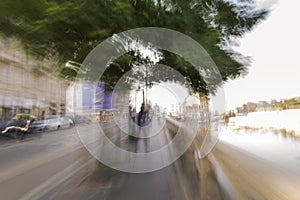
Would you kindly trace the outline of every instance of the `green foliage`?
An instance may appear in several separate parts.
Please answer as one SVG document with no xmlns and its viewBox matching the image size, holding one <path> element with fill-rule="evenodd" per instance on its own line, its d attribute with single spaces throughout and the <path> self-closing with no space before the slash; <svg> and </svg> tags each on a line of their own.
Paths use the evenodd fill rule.
<svg viewBox="0 0 300 200">
<path fill-rule="evenodd" d="M 19 38 L 23 43 L 26 51 L 40 59 L 50 59 L 54 56 L 58 58 L 59 66 L 63 66 L 61 72 L 63 76 L 71 78 L 76 76 L 77 70 L 64 68 L 64 64 L 70 60 L 81 63 L 87 55 L 97 44 L 116 33 L 139 27 L 162 27 L 176 30 L 188 35 L 201 44 L 213 59 L 218 67 L 223 81 L 237 77 L 246 70 L 246 64 L 236 58 L 236 53 L 228 50 L 224 44 L 229 40 L 235 37 L 240 37 L 245 33 L 249 31 L 260 21 L 266 17 L 268 11 L 256 9 L 254 0 L 241 0 L 235 4 L 225 0 L 131 0 L 74 0 L 70 1 L 54 0 L 0 0 L 0 31 L 7 36 Z M 195 91 L 208 94 L 207 85 L 195 70 L 186 62 L 174 55 L 164 53 L 164 57 L 161 62 L 173 67 L 179 71 L 190 80 Z M 134 54 L 129 54 L 114 61 L 105 74 L 104 80 L 111 84 L 115 83 L 118 78 L 132 67 L 131 63 L 137 61 Z"/>
</svg>

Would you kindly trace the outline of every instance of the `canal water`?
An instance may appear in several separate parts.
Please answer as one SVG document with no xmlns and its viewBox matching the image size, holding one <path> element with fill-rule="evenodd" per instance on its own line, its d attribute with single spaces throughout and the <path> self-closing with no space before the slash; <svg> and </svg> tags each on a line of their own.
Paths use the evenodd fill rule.
<svg viewBox="0 0 300 200">
<path fill-rule="evenodd" d="M 285 132 L 267 129 L 253 129 L 249 128 L 245 129 L 239 129 L 235 126 L 226 126 L 223 130 L 220 136 L 220 141 L 226 143 L 243 150 L 255 155 L 256 156 L 272 163 L 284 169 L 296 174 L 300 175 L 300 138 L 292 135 Z"/>
</svg>

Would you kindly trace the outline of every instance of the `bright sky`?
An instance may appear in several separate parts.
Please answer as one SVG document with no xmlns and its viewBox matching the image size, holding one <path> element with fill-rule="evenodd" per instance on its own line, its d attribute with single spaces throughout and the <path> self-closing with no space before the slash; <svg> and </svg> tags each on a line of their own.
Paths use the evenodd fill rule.
<svg viewBox="0 0 300 200">
<path fill-rule="evenodd" d="M 176 93 L 168 88 L 169 87 L 164 87 L 164 85 L 157 85 L 159 86 L 155 86 L 148 90 L 147 95 L 145 91 L 145 98 L 150 99 L 150 102 L 151 100 L 153 106 L 156 104 L 160 106 L 162 108 L 166 108 L 167 113 L 172 111 L 172 104 L 174 105 L 180 102 L 180 101 Z M 138 112 L 140 108 L 143 101 L 143 96 L 142 91 L 140 91 L 135 94 L 134 92 L 132 92 L 131 97 L 132 101 L 135 102 L 135 96 L 136 94 L 136 106 L 138 110 L 136 111 Z"/>
<path fill-rule="evenodd" d="M 281 99 L 292 97 L 300 96 L 300 51 L 299 47 L 300 43 L 300 1 L 294 0 L 259 0 L 259 6 L 271 6 L 272 10 L 268 18 L 257 26 L 252 32 L 248 34 L 240 41 L 240 46 L 234 49 L 246 56 L 252 57 L 252 63 L 248 75 L 244 78 L 239 78 L 229 82 L 224 85 L 225 96 L 226 100 L 226 110 L 234 108 L 250 101 L 255 102 L 260 100 Z"/>
<path fill-rule="evenodd" d="M 147 95 L 148 95 L 147 99 L 151 99 L 150 100 L 154 106 L 156 104 L 163 108 L 167 108 L 166 109 L 167 112 L 171 112 L 173 110 L 173 106 L 179 103 L 180 103 L 184 102 L 188 95 L 188 94 L 187 90 L 183 87 L 177 84 L 164 82 L 164 83 L 159 84 L 154 86 L 150 89 L 148 90 Z M 138 109 L 139 109 L 143 101 L 143 98 L 142 91 L 139 91 L 136 95 L 136 101 Z M 135 93 L 133 92 L 132 91 L 131 98 L 134 103 L 135 96 Z M 198 103 L 196 102 L 191 102 L 194 103 Z M 191 99 L 188 103 L 190 103 Z"/>
</svg>

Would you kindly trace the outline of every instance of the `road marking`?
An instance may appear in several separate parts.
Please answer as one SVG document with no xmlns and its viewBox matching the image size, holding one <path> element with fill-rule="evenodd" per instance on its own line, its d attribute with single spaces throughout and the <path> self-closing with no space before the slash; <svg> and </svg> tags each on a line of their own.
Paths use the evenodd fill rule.
<svg viewBox="0 0 300 200">
<path fill-rule="evenodd" d="M 61 148 L 59 148 L 55 151 L 42 155 L 37 156 L 37 158 L 35 158 L 23 164 L 14 166 L 2 172 L 0 172 L 0 182 L 2 182 L 17 176 L 26 172 L 34 168 L 56 159 L 62 157 L 75 151 L 80 149 L 84 149 L 84 146 L 80 145 L 79 141 L 78 143 L 74 145 L 65 146 Z"/>
<path fill-rule="evenodd" d="M 20 199 L 24 200 L 32 200 L 43 199 L 44 196 L 48 193 L 52 191 L 53 189 L 67 180 L 77 173 L 85 167 L 95 161 L 93 159 L 89 159 L 88 161 L 82 164 L 80 164 L 81 161 L 79 160 L 69 166 L 62 171 L 56 174 L 49 179 L 44 182 L 26 194 Z"/>
</svg>

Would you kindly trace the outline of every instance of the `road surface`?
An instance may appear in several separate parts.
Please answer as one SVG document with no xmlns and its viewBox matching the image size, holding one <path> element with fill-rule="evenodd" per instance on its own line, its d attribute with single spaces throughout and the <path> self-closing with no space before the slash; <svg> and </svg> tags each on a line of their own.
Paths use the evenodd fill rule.
<svg viewBox="0 0 300 200">
<path fill-rule="evenodd" d="M 214 200 L 223 199 L 299 199 L 299 193 L 297 189 L 299 184 L 299 177 L 282 170 L 281 169 L 240 150 L 219 142 L 213 152 L 205 159 L 197 159 L 197 148 L 194 144 L 175 162 L 171 165 L 155 172 L 136 174 L 121 172 L 110 168 L 102 164 L 93 157 L 89 153 L 82 144 L 74 127 L 72 128 L 49 132 L 31 134 L 23 140 L 13 140 L 1 137 L 0 144 L 0 189 L 1 199 L 29 199 L 106 199 L 111 200 L 146 199 L 210 199 Z M 121 130 L 106 123 L 106 133 L 111 140 L 117 140 L 120 146 L 134 152 L 144 152 L 151 151 L 170 141 L 168 129 L 164 126 L 163 130 L 165 134 L 161 137 L 152 140 L 160 141 L 159 145 L 145 139 L 133 139 L 127 135 L 115 138 L 116 133 Z M 84 124 L 80 127 L 87 132 L 91 131 L 89 124 Z"/>
<path fill-rule="evenodd" d="M 135 174 L 120 172 L 105 166 L 91 156 L 87 151 L 80 141 L 75 128 L 71 128 L 52 132 L 38 133 L 30 135 L 23 140 L 16 140 L 2 139 L 0 147 L 0 157 L 1 161 L 0 170 L 0 185 L 1 199 L 100 199 L 199 199 L 200 193 L 198 173 L 193 159 L 188 160 L 184 156 L 172 165 L 157 171 L 143 174 Z M 123 146 L 127 144 L 132 151 L 143 151 L 157 148 L 153 142 L 147 142 L 142 139 L 135 140 L 125 134 L 120 143 Z M 108 127 L 108 132 L 113 137 L 115 132 L 119 130 L 115 127 Z M 89 125 L 86 126 L 88 132 Z"/>
</svg>

